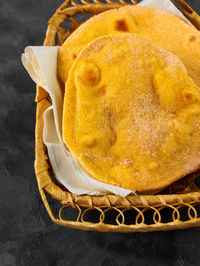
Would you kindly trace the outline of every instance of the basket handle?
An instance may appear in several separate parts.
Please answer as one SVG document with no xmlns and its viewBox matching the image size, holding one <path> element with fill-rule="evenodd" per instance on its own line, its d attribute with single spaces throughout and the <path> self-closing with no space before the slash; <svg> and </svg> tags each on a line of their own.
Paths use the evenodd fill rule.
<svg viewBox="0 0 200 266">
<path fill-rule="evenodd" d="M 183 0 L 176 0 L 176 2 L 180 4 L 181 7 L 178 7 L 178 8 L 185 17 L 199 30 L 200 30 L 200 17 L 187 3 Z"/>
</svg>

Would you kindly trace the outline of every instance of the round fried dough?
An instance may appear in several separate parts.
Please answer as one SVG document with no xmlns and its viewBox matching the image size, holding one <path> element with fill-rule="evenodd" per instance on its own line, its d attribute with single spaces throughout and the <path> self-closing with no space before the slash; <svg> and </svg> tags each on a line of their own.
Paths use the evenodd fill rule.
<svg viewBox="0 0 200 266">
<path fill-rule="evenodd" d="M 75 59 L 81 50 L 92 40 L 103 35 L 119 33 L 136 33 L 155 43 L 157 45 L 175 54 L 182 60 L 186 67 L 190 76 L 194 79 L 195 83 L 200 87 L 200 32 L 193 27 L 189 25 L 180 18 L 165 11 L 150 7 L 134 6 L 131 5 L 118 9 L 107 11 L 91 18 L 83 24 L 65 41 L 60 50 L 58 57 L 58 70 L 63 81 L 65 83 L 67 80 L 70 69 Z"/>
<path fill-rule="evenodd" d="M 66 86 L 63 119 L 63 138 L 67 146 L 83 167 L 91 176 L 100 181 L 132 190 L 138 193 L 150 193 L 165 187 L 182 177 L 198 169 L 200 164 L 200 92 L 192 79 L 188 76 L 187 71 L 180 59 L 171 53 L 160 48 L 138 35 L 134 34 L 115 35 L 103 36 L 94 40 L 81 52 L 72 66 Z"/>
</svg>

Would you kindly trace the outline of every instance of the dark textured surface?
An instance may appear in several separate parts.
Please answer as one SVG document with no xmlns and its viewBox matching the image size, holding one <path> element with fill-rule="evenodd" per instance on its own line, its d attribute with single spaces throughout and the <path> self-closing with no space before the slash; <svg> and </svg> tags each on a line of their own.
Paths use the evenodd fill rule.
<svg viewBox="0 0 200 266">
<path fill-rule="evenodd" d="M 25 46 L 32 45 L 41 45 L 43 40 L 48 19 L 62 0 L 28 0 L 0 0 L 0 82 L 1 86 L 0 101 L 0 116 L 1 120 L 0 131 L 0 249 L 0 266 L 22 265 L 27 266 L 31 265 L 36 266 L 93 265 L 102 266 L 111 265 L 170 265 L 183 266 L 200 265 L 200 254 L 199 250 L 200 236 L 200 228 L 174 231 L 139 234 L 123 234 L 87 232 L 59 227 L 51 222 L 41 200 L 37 187 L 33 169 L 34 153 L 34 140 L 35 106 L 34 102 L 35 86 L 21 65 L 20 56 Z M 200 13 L 200 1 L 188 1 Z"/>
</svg>

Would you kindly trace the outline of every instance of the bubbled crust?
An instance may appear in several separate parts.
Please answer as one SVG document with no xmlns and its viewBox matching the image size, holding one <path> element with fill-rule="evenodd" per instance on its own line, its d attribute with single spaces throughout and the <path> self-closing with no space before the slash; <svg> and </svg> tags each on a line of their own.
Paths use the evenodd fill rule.
<svg viewBox="0 0 200 266">
<path fill-rule="evenodd" d="M 126 6 L 117 10 L 117 9 L 104 12 L 98 15 L 93 17 L 80 26 L 76 31 L 69 36 L 60 49 L 58 57 L 58 70 L 64 83 L 67 81 L 68 75 L 72 65 L 80 51 L 91 41 L 103 35 L 114 34 L 136 33 L 155 43 L 157 45 L 175 54 L 182 60 L 186 67 L 190 76 L 193 78 L 197 86 L 200 86 L 200 32 L 188 24 L 178 17 L 165 11 L 150 7 L 132 6 Z"/>
<path fill-rule="evenodd" d="M 69 78 L 66 84 L 63 119 L 63 137 L 66 144 L 85 170 L 93 177 L 99 181 L 129 189 L 141 194 L 162 189 L 182 177 L 199 168 L 200 156 L 200 94 L 199 89 L 188 75 L 185 66 L 176 56 L 158 47 L 154 44 L 136 34 L 114 35 L 102 36 L 90 43 L 78 56 L 70 72 Z"/>
</svg>

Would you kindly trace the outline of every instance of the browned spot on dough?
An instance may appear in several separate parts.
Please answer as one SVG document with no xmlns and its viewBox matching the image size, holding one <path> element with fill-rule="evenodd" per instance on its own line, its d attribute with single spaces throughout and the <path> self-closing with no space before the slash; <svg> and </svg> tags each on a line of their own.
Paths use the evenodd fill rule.
<svg viewBox="0 0 200 266">
<path fill-rule="evenodd" d="M 86 70 L 85 77 L 89 84 L 95 84 L 99 81 L 98 80 L 97 74 L 96 76 L 94 72 L 92 69 L 87 71 Z"/>
<path fill-rule="evenodd" d="M 99 68 L 95 64 L 87 62 L 86 62 L 82 64 L 81 65 L 77 70 L 77 72 L 82 81 L 87 85 L 91 86 L 95 86 L 99 82 L 101 74 Z"/>
<path fill-rule="evenodd" d="M 94 139 L 90 139 L 86 144 L 87 147 L 90 148 L 91 148 L 97 145 L 98 142 L 96 138 L 92 138 Z"/>
<path fill-rule="evenodd" d="M 111 155 L 111 156 L 114 161 L 117 161 L 119 159 L 119 155 L 115 154 Z"/>
<path fill-rule="evenodd" d="M 122 19 L 123 20 L 118 20 L 116 21 L 116 25 L 115 26 L 116 30 L 121 31 L 127 32 L 128 31 L 128 27 L 126 21 Z"/>
<path fill-rule="evenodd" d="M 94 69 L 90 68 L 86 68 L 82 74 L 82 79 L 86 84 L 91 85 L 92 85 L 92 86 L 97 84 L 99 81 L 99 76 L 95 71 Z"/>
<path fill-rule="evenodd" d="M 92 147 L 97 145 L 98 142 L 96 138 L 94 138 L 90 146 L 92 146 Z"/>
<path fill-rule="evenodd" d="M 196 36 L 192 35 L 189 40 L 191 41 L 189 42 L 194 42 L 196 40 Z"/>
<path fill-rule="evenodd" d="M 106 93 L 106 86 L 104 85 L 99 89 L 98 94 L 99 95 L 100 95 L 104 96 Z"/>
<path fill-rule="evenodd" d="M 113 129 L 112 131 L 111 129 L 109 136 L 110 144 L 113 145 L 116 141 L 116 134 Z"/>
<path fill-rule="evenodd" d="M 192 94 L 188 93 L 185 93 L 184 96 L 185 99 L 188 100 L 192 100 Z"/>
<path fill-rule="evenodd" d="M 72 55 L 72 56 L 74 60 L 76 59 L 77 55 L 75 54 Z"/>
</svg>

